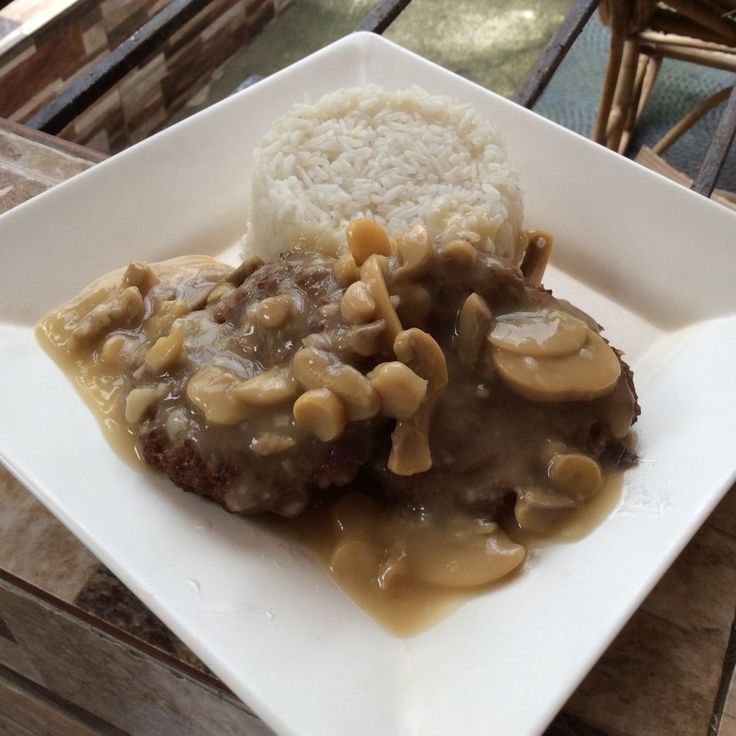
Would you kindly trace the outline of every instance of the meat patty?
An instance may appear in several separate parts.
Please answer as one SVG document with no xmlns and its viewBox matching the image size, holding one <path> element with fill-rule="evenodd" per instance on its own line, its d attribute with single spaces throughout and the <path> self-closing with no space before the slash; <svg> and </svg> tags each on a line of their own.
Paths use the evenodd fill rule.
<svg viewBox="0 0 736 736">
<path fill-rule="evenodd" d="M 238 285 L 222 290 L 222 283 L 212 286 L 223 294 L 182 318 L 186 335 L 186 355 L 171 374 L 169 393 L 138 429 L 137 440 L 140 454 L 146 462 L 162 469 L 181 488 L 213 500 L 233 512 L 250 513 L 269 511 L 292 517 L 302 511 L 314 493 L 322 489 L 344 486 L 353 480 L 370 454 L 375 422 L 352 423 L 334 442 L 326 443 L 295 429 L 290 404 L 264 399 L 265 403 L 236 422 L 221 422 L 193 406 L 186 390 L 191 378 L 210 366 L 218 367 L 218 373 L 242 382 L 270 370 L 286 366 L 306 341 L 315 340 L 328 344 L 347 328 L 339 315 L 339 303 L 343 290 L 332 277 L 333 260 L 313 254 L 293 254 L 275 263 L 260 265 Z M 287 315 L 278 315 L 285 304 Z"/>
<path fill-rule="evenodd" d="M 478 251 L 466 241 L 434 244 L 419 226 L 391 242 L 375 223 L 358 220 L 349 230 L 350 252 L 337 258 L 297 250 L 268 265 L 250 258 L 235 270 L 205 257 L 188 257 L 150 266 L 138 262 L 99 281 L 48 318 L 42 326 L 52 344 L 74 362 L 80 381 L 99 403 L 105 423 L 121 426 L 135 438 L 139 456 L 167 474 L 176 485 L 243 515 L 267 511 L 293 517 L 334 490 L 353 485 L 389 501 L 424 507 L 443 505 L 491 515 L 509 494 L 536 499 L 533 503 L 575 503 L 600 480 L 600 464 L 626 465 L 636 458 L 623 441 L 639 410 L 630 369 L 600 335 L 601 328 L 589 315 L 530 281 L 510 262 Z"/>
<path fill-rule="evenodd" d="M 360 354 L 351 347 L 356 330 L 369 331 L 372 323 L 357 325 L 343 316 L 340 307 L 346 288 L 335 280 L 335 260 L 311 253 L 292 253 L 255 269 L 241 284 L 187 317 L 187 359 L 181 364 L 179 385 L 140 426 L 138 441 L 142 458 L 166 472 L 175 484 L 242 514 L 268 510 L 292 516 L 329 489 L 356 483 L 389 500 L 429 505 L 441 502 L 477 512 L 492 513 L 513 490 L 543 483 L 549 456 L 561 450 L 584 453 L 605 464 L 625 465 L 636 458 L 623 444 L 621 426 L 628 427 L 639 413 L 630 369 L 615 352 L 621 366 L 621 377 L 607 394 L 590 400 L 548 402 L 531 400 L 514 391 L 498 376 L 491 363 L 469 372 L 457 353 L 457 317 L 469 294 L 480 294 L 493 316 L 560 310 L 582 320 L 594 331 L 601 329 L 592 318 L 538 286 L 526 283 L 520 271 L 505 260 L 479 253 L 471 267 L 460 258 L 438 254 L 429 270 L 411 284 L 429 294 L 429 309 L 417 309 L 406 295 L 406 283 L 395 276 L 400 266 L 398 258 L 388 258 L 385 279 L 405 327 L 415 327 L 429 333 L 441 348 L 447 364 L 448 384 L 434 410 L 429 429 L 432 469 L 407 477 L 388 470 L 395 419 L 380 415 L 346 425 L 345 431 L 332 441 L 323 442 L 294 423 L 291 394 L 284 403 L 266 406 L 224 426 L 204 419 L 190 401 L 182 413 L 187 378 L 209 364 L 228 368 L 240 382 L 291 362 L 298 351 L 309 345 L 364 374 L 392 356 L 384 344 L 371 355 Z M 278 325 L 267 325 L 263 305 L 275 305 L 274 297 L 289 304 L 288 316 Z M 274 443 L 273 452 L 257 443 L 265 436 Z M 172 414 L 180 416 L 172 432 Z"/>
</svg>

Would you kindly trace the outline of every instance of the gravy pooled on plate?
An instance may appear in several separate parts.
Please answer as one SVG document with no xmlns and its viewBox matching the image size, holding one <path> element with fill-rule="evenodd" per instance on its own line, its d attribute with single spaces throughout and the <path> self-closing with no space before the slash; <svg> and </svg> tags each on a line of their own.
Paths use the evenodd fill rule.
<svg viewBox="0 0 736 736">
<path fill-rule="evenodd" d="M 392 241 L 374 221 L 356 220 L 347 229 L 348 252 L 337 258 L 296 250 L 269 264 L 252 257 L 234 269 L 201 256 L 150 265 L 136 263 L 97 282 L 40 322 L 39 335 L 52 356 L 67 369 L 99 413 L 116 447 L 131 446 L 141 459 L 167 473 L 175 484 L 243 515 L 269 511 L 285 517 L 302 516 L 300 537 L 310 538 L 342 585 L 376 614 L 366 596 L 411 607 L 402 591 L 413 590 L 422 608 L 458 597 L 458 590 L 475 591 L 520 569 L 527 552 L 512 529 L 548 536 L 602 490 L 606 469 L 624 467 L 636 460 L 623 441 L 639 411 L 630 369 L 600 335 L 600 326 L 587 315 L 539 286 L 551 240 L 543 234 L 533 234 L 521 269 L 462 240 L 435 244 L 419 225 Z M 385 625 L 404 634 L 414 630 L 396 610 L 382 617 Z M 307 527 L 323 529 L 317 541 Z"/>
</svg>

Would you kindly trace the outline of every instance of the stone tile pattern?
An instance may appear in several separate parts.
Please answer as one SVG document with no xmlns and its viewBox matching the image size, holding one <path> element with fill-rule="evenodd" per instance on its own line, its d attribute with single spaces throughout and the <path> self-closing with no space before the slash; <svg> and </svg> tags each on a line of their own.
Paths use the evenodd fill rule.
<svg viewBox="0 0 736 736">
<path fill-rule="evenodd" d="M 86 581 L 85 585 L 74 600 L 74 604 L 83 610 L 121 629 L 209 675 L 215 677 L 207 667 L 148 609 L 103 565 L 99 564 Z"/>
<path fill-rule="evenodd" d="M 0 125 L 0 213 L 4 212 L 54 185 L 86 169 L 92 164 L 88 161 L 53 148 L 38 142 L 29 140 L 5 128 Z M 0 473 L 0 497 L 4 492 L 4 487 L 8 480 Z M 0 537 L 0 547 L 4 543 Z"/>
<path fill-rule="evenodd" d="M 276 0 L 214 0 L 179 31 L 171 36 L 154 57 L 128 74 L 122 81 L 62 131 L 63 137 L 107 153 L 119 151 L 162 127 L 187 100 L 216 76 L 220 66 L 266 24 L 285 4 Z M 19 122 L 25 122 L 89 70 L 171 0 L 80 0 L 33 33 L 20 39 L 0 56 L 0 116 Z"/>
<path fill-rule="evenodd" d="M 95 557 L 84 548 L 71 533 L 42 506 L 30 494 L 5 468 L 0 465 L 0 568 L 31 582 L 64 601 L 72 602 L 99 564 Z M 29 139 L 6 127 L 0 127 L 0 214 L 32 197 L 90 167 L 91 161 Z M 0 661 L 7 662 L 10 655 L 6 650 L 13 643 L 6 626 L 0 626 Z M 28 663 L 13 659 L 16 671 L 27 674 Z"/>
<path fill-rule="evenodd" d="M 548 736 L 736 736 L 736 685 L 732 684 L 736 645 L 733 626 L 736 607 L 736 490 L 734 486 L 594 668 L 547 731 Z M 5 471 L 0 472 L 0 567 L 91 613 L 190 664 L 198 666 L 196 659 L 169 633 L 160 622 Z M 97 640 L 116 645 L 111 636 L 76 630 L 66 617 L 28 596 L 5 591 L 10 597 L 0 603 L 4 625 L 0 640 L 0 662 L 84 707 L 87 694 L 95 692 L 95 682 L 89 681 L 87 690 L 69 691 L 69 668 L 80 658 L 80 642 L 94 647 Z M 46 161 L 32 140 L 25 147 L 23 137 L 0 137 L 0 175 L 35 178 L 43 187 L 73 174 L 75 166 L 83 168 L 90 163 L 49 149 Z M 161 669 L 162 687 L 182 709 L 189 686 L 180 674 L 168 675 Z M 122 653 L 125 647 L 118 644 L 126 684 L 142 676 Z M 132 724 L 119 722 L 124 704 L 119 692 L 109 697 L 121 708 L 103 716 L 125 728 Z M 109 662 L 110 653 L 99 653 L 83 662 L 79 673 L 101 661 Z M 249 719 L 247 733 L 269 733 L 254 719 Z M 232 733 L 217 723 L 217 733 Z"/>
<path fill-rule="evenodd" d="M 99 564 L 95 557 L 82 546 L 71 533 L 36 501 L 4 468 L 0 465 L 0 567 L 9 572 L 42 588 L 53 595 L 69 603 L 76 597 Z"/>
</svg>

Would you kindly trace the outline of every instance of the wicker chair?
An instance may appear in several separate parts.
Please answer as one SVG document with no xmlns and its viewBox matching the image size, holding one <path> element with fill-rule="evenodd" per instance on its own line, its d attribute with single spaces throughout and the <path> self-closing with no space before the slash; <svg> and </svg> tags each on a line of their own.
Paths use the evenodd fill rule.
<svg viewBox="0 0 736 736">
<path fill-rule="evenodd" d="M 599 10 L 602 21 L 611 28 L 610 54 L 593 139 L 620 153 L 625 153 L 653 87 L 663 58 L 672 58 L 736 72 L 736 0 L 668 0 L 664 3 L 656 0 L 602 0 Z M 728 98 L 732 87 L 727 87 L 708 98 L 687 114 L 650 150 L 658 156 L 705 114 Z"/>
</svg>

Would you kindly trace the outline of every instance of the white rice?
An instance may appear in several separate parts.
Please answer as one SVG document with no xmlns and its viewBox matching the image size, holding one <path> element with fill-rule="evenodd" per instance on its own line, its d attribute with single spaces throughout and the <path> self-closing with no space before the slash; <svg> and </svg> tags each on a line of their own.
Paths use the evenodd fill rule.
<svg viewBox="0 0 736 736">
<path fill-rule="evenodd" d="M 525 243 L 522 225 L 522 197 L 515 172 L 509 167 L 504 147 L 490 123 L 479 118 L 471 106 L 457 104 L 448 97 L 432 96 L 417 87 L 401 91 L 387 91 L 376 84 L 364 87 L 344 89 L 325 95 L 315 104 L 298 104 L 276 122 L 255 153 L 256 163 L 251 196 L 251 217 L 244 249 L 270 261 L 296 244 L 333 254 L 345 249 L 345 226 L 350 220 L 363 217 L 376 220 L 394 237 L 417 223 L 425 225 L 432 236 L 441 241 L 463 238 L 473 242 L 477 248 L 518 261 Z"/>
</svg>

